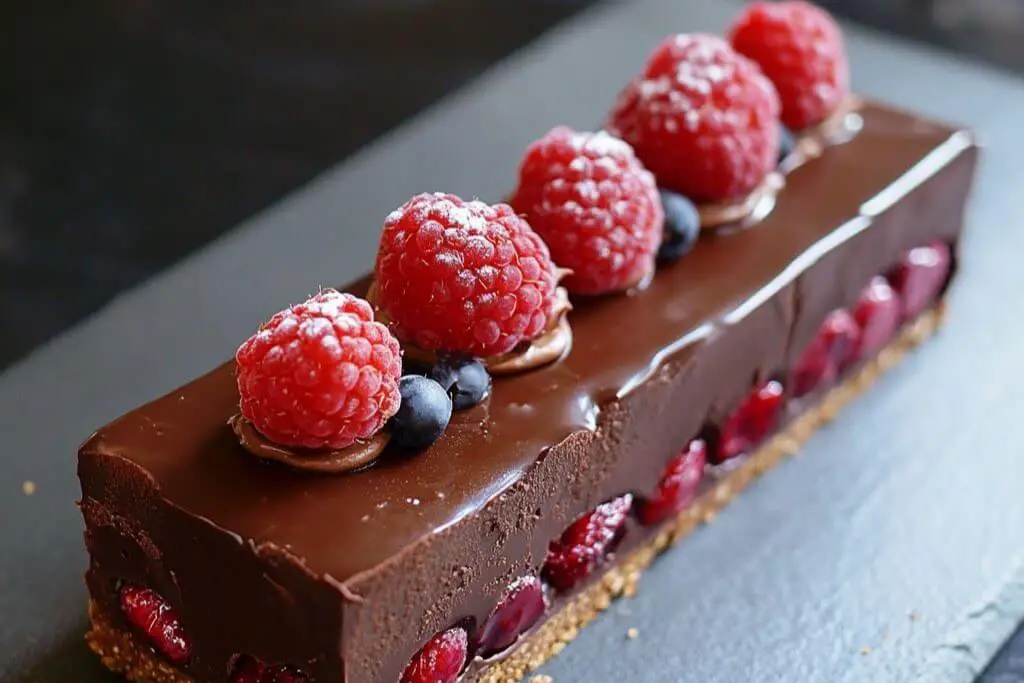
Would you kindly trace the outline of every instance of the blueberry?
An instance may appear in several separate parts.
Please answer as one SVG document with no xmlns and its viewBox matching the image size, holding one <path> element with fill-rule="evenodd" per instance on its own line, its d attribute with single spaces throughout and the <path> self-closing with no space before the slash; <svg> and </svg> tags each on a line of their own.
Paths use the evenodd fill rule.
<svg viewBox="0 0 1024 683">
<path fill-rule="evenodd" d="M 700 217 L 696 206 L 687 198 L 677 193 L 666 190 L 660 190 L 661 199 L 665 216 L 662 244 L 659 249 L 657 257 L 659 261 L 666 262 L 675 261 L 692 249 L 698 238 L 700 231 Z"/>
<path fill-rule="evenodd" d="M 483 364 L 477 359 L 467 359 L 447 358 L 440 361 L 427 372 L 427 376 L 439 383 L 451 396 L 453 404 L 453 409 L 457 411 L 472 407 L 482 401 L 489 392 L 491 385 L 491 378 Z"/>
<path fill-rule="evenodd" d="M 401 398 L 400 407 L 389 423 L 392 439 L 399 445 L 406 448 L 419 450 L 429 446 L 444 433 L 452 414 L 452 402 L 443 387 L 434 380 L 418 375 L 405 375 L 400 380 L 399 387 Z"/>
<path fill-rule="evenodd" d="M 797 144 L 797 140 L 791 131 L 785 126 L 780 124 L 780 139 L 779 162 L 780 164 L 794 152 Z"/>
</svg>

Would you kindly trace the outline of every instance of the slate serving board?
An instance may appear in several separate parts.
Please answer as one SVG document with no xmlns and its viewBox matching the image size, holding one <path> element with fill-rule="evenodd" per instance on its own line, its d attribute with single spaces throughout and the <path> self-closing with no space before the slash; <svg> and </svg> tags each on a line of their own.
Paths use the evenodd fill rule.
<svg viewBox="0 0 1024 683">
<path fill-rule="evenodd" d="M 848 36 L 857 91 L 976 127 L 989 144 L 973 209 L 962 280 L 953 298 L 950 323 L 941 336 L 892 373 L 810 443 L 801 457 L 781 465 L 717 518 L 650 569 L 637 598 L 619 603 L 544 670 L 558 681 L 631 680 L 654 682 L 822 681 L 966 682 L 973 679 L 1024 615 L 1024 464 L 1017 434 L 1024 404 L 1024 306 L 1017 297 L 1024 288 L 1018 188 L 1023 180 L 1024 83 L 1005 75 L 851 28 Z M 368 268 L 383 215 L 417 191 L 438 189 L 495 199 L 511 186 L 524 144 L 558 122 L 592 127 L 656 40 L 671 30 L 722 30 L 739 5 L 725 0 L 639 0 L 602 6 L 564 25 L 476 82 L 193 257 L 115 303 L 0 376 L 0 680 L 4 683 L 101 683 L 111 681 L 82 645 L 85 597 L 81 576 L 85 564 L 74 474 L 74 450 L 90 429 L 216 365 L 268 314 L 326 284 L 342 282 Z M 26 480 L 37 484 L 32 496 L 22 490 Z"/>
</svg>

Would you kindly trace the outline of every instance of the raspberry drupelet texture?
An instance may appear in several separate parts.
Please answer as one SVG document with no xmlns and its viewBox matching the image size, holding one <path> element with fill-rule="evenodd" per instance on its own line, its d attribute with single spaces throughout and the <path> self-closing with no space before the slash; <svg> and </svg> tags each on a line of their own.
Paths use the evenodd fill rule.
<svg viewBox="0 0 1024 683">
<path fill-rule="evenodd" d="M 628 494 L 602 504 L 574 521 L 557 540 L 551 542 L 542 572 L 545 580 L 557 591 L 564 592 L 570 590 L 585 579 L 604 562 L 609 553 L 613 552 L 624 534 L 633 502 L 632 495 Z"/>
<path fill-rule="evenodd" d="M 792 130 L 800 130 L 820 123 L 832 113 L 849 93 L 849 71 L 841 31 L 834 20 L 826 11 L 807 2 L 799 0 L 783 2 L 753 2 L 731 28 L 730 37 L 734 49 L 756 62 L 776 87 L 782 103 L 782 121 Z"/>
<path fill-rule="evenodd" d="M 518 187 L 511 204 L 546 242 L 557 265 L 572 271 L 563 281 L 568 291 L 580 294 L 599 294 L 626 289 L 642 280 L 654 268 L 654 257 L 660 243 L 664 218 L 654 177 L 641 164 L 628 144 L 605 133 L 576 132 L 566 127 L 557 127 L 530 146 L 520 167 Z"/>
<path fill-rule="evenodd" d="M 698 203 L 719 202 L 746 195 L 759 186 L 777 163 L 780 140 L 778 121 L 780 103 L 775 89 L 755 63 L 735 52 L 723 39 L 705 34 L 680 34 L 665 39 L 654 51 L 641 74 L 628 84 L 613 107 L 609 129 L 632 145 L 639 159 L 656 177 L 661 186 L 683 194 Z"/>
<path fill-rule="evenodd" d="M 241 414 L 265 437 L 280 445 L 308 449 L 342 449 L 359 440 L 371 438 L 397 410 L 400 402 L 398 384 L 401 373 L 401 351 L 397 340 L 383 324 L 374 321 L 373 310 L 367 302 L 350 294 L 327 289 L 307 301 L 277 313 L 238 349 L 236 357 Z"/>
<path fill-rule="evenodd" d="M 506 204 L 489 205 L 479 201 L 466 202 L 450 194 L 420 194 L 389 215 L 384 225 L 375 271 L 378 302 L 399 337 L 425 350 L 460 353 L 481 357 L 495 356 L 512 351 L 518 344 L 535 338 L 547 329 L 554 307 L 558 274 L 545 242 Z"/>
</svg>

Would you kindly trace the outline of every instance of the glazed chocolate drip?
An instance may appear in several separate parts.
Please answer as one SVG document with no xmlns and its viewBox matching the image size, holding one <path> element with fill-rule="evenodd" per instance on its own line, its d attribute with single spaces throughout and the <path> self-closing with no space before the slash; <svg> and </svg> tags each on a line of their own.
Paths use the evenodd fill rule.
<svg viewBox="0 0 1024 683">
<path fill-rule="evenodd" d="M 792 171 L 772 213 L 757 227 L 703 238 L 686 258 L 660 269 L 645 291 L 582 303 L 570 314 L 574 348 L 563 360 L 534 372 L 496 379 L 488 402 L 455 415 L 443 439 L 414 458 L 389 449 L 367 470 L 341 477 L 318 476 L 260 462 L 242 451 L 226 422 L 239 403 L 230 363 L 97 432 L 82 448 L 80 466 L 90 535 L 90 590 L 103 609 L 116 611 L 107 583 L 116 576 L 161 588 L 192 632 L 196 655 L 186 671 L 203 683 L 220 679 L 226 659 L 240 649 L 265 661 L 291 661 L 307 667 L 319 682 L 396 680 L 409 656 L 435 632 L 461 619 L 480 623 L 511 579 L 539 568 L 548 542 L 580 513 L 622 491 L 650 491 L 669 456 L 708 423 L 717 424 L 756 380 L 778 374 L 808 342 L 828 310 L 851 303 L 870 277 L 896 261 L 900 251 L 935 237 L 956 244 L 975 160 L 970 136 L 870 103 L 859 136 Z M 263 615 L 277 615 L 289 625 L 287 642 L 278 635 L 287 628 Z M 340 641 L 343 665 L 335 658 Z"/>
</svg>

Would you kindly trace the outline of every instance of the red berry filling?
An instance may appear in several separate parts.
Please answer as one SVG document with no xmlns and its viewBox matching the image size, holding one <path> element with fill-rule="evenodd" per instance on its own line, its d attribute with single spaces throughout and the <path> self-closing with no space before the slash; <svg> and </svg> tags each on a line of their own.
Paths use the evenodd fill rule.
<svg viewBox="0 0 1024 683">
<path fill-rule="evenodd" d="M 902 308 L 899 295 L 895 292 L 884 277 L 875 276 L 862 292 L 854 310 L 854 317 L 862 331 L 857 357 L 866 358 L 873 355 L 889 342 L 898 328 L 901 320 Z"/>
<path fill-rule="evenodd" d="M 176 612 L 162 596 L 152 590 L 126 585 L 119 590 L 119 604 L 125 618 L 133 627 L 147 638 L 151 645 L 173 663 L 179 665 L 188 662 L 191 652 L 191 644 Z"/>
<path fill-rule="evenodd" d="M 721 429 L 719 442 L 714 461 L 719 463 L 750 452 L 774 431 L 785 399 L 783 386 L 779 382 L 772 380 L 758 387 L 747 396 L 736 410 L 726 420 Z"/>
<path fill-rule="evenodd" d="M 798 398 L 807 395 L 819 387 L 833 382 L 850 363 L 857 349 L 861 331 L 854 317 L 844 309 L 837 309 L 828 315 L 815 336 L 796 363 L 792 372 L 789 386 L 793 396 Z"/>
<path fill-rule="evenodd" d="M 613 551 L 625 531 L 625 527 L 632 504 L 632 496 L 628 494 L 598 506 L 592 511 L 577 519 L 565 530 L 560 538 L 551 543 L 542 573 L 545 580 L 558 591 L 570 590 L 589 575 L 594 569 L 601 565 L 609 553 Z"/>
<path fill-rule="evenodd" d="M 455 683 L 466 662 L 468 649 L 468 638 L 465 629 L 454 627 L 434 636 L 411 660 L 402 676 L 401 683 Z"/>
<path fill-rule="evenodd" d="M 902 300 L 904 319 L 914 318 L 923 312 L 928 306 L 934 302 L 945 285 L 951 269 L 951 253 L 949 247 L 941 242 L 935 241 L 927 245 L 909 250 L 892 273 L 890 280 L 893 287 L 898 293 Z"/>
<path fill-rule="evenodd" d="M 544 613 L 547 605 L 542 584 L 538 578 L 533 576 L 525 576 L 518 579 L 511 584 L 502 599 L 492 612 L 478 636 L 478 646 L 481 655 L 485 656 L 499 652 L 511 646 L 519 636 L 533 626 Z"/>
<path fill-rule="evenodd" d="M 464 201 L 454 195 L 420 194 L 389 215 L 384 225 L 375 270 L 378 303 L 400 338 L 424 349 L 484 357 L 507 353 L 521 343 L 535 338 L 547 328 L 555 306 L 558 273 L 544 240 L 509 206 L 502 204 L 491 206 L 479 201 Z"/>
<path fill-rule="evenodd" d="M 287 664 L 268 666 L 251 656 L 247 655 L 240 655 L 236 659 L 229 677 L 230 683 L 308 683 L 312 680 L 307 674 L 297 667 Z"/>
<path fill-rule="evenodd" d="M 680 512 L 689 506 L 696 497 L 706 461 L 707 449 L 704 440 L 696 439 L 673 458 L 666 468 L 658 485 L 652 496 L 643 502 L 638 511 L 638 518 L 643 525 L 657 524 Z"/>
</svg>

